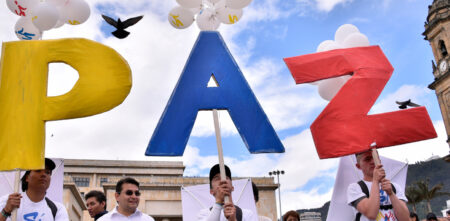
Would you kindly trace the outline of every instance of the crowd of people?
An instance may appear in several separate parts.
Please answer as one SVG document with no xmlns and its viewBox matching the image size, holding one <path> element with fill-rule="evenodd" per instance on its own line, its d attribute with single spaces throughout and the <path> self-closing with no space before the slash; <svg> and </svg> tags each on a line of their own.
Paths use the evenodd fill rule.
<svg viewBox="0 0 450 221">
<path fill-rule="evenodd" d="M 356 154 L 356 167 L 361 170 L 364 176 L 360 182 L 350 184 L 347 190 L 347 202 L 353 209 L 355 216 L 355 221 L 387 220 L 392 221 L 420 221 L 416 213 L 410 213 L 406 205 L 406 198 L 402 189 L 398 184 L 392 183 L 387 179 L 382 165 L 375 165 L 371 151 Z M 55 164 L 52 160 L 45 158 L 45 169 L 26 171 L 21 180 L 23 193 L 13 193 L 0 198 L 0 206 L 1 212 L 0 221 L 9 220 L 13 210 L 17 208 L 17 221 L 65 221 L 69 220 L 66 208 L 60 203 L 51 201 L 46 195 L 50 183 L 52 172 L 55 168 Z M 152 217 L 138 210 L 141 194 L 138 181 L 130 177 L 119 180 L 116 185 L 115 198 L 117 205 L 110 211 L 106 211 L 106 195 L 100 191 L 91 191 L 85 195 L 85 199 L 89 214 L 95 221 L 120 221 L 124 220 L 139 221 L 155 221 Z M 241 208 L 233 203 L 232 195 L 233 189 L 231 171 L 228 166 L 224 165 L 226 179 L 222 180 L 220 174 L 220 167 L 217 163 L 210 169 L 209 178 L 210 194 L 215 198 L 215 203 L 208 208 L 201 210 L 198 214 L 197 221 L 248 221 L 252 220 L 267 221 L 272 219 L 254 213 L 246 208 Z M 300 221 L 300 215 L 295 211 L 289 211 L 283 215 L 283 221 Z M 429 213 L 426 217 L 426 221 L 439 221 L 435 214 Z M 253 184 L 253 191 L 255 202 L 259 200 L 257 186 Z M 450 209 L 447 213 L 447 220 L 450 220 Z"/>
</svg>

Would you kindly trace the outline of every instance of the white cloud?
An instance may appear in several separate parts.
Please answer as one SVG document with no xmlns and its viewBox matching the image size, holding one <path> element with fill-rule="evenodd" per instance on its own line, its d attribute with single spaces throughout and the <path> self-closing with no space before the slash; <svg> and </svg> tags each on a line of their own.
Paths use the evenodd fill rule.
<svg viewBox="0 0 450 221">
<path fill-rule="evenodd" d="M 423 86 L 415 85 L 402 85 L 398 90 L 392 93 L 387 95 L 373 106 L 369 114 L 374 114 L 387 112 L 399 110 L 396 101 L 405 101 L 409 99 L 413 102 L 420 105 L 426 106 L 430 105 L 429 100 L 426 96 L 431 95 L 431 90 Z"/>
<path fill-rule="evenodd" d="M 315 0 L 317 4 L 317 8 L 321 11 L 329 12 L 329 11 L 333 10 L 333 8 L 340 4 L 343 4 L 352 2 L 354 0 Z"/>
</svg>

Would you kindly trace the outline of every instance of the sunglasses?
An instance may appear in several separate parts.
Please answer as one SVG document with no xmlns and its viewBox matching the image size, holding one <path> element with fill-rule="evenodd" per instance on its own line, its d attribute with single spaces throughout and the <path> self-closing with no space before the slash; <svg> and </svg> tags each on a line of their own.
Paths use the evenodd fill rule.
<svg viewBox="0 0 450 221">
<path fill-rule="evenodd" d="M 125 191 L 125 194 L 128 196 L 132 196 L 134 192 L 135 196 L 140 196 L 141 194 L 139 190 L 138 192 L 138 190 L 133 192 L 132 190 L 129 190 Z"/>
</svg>

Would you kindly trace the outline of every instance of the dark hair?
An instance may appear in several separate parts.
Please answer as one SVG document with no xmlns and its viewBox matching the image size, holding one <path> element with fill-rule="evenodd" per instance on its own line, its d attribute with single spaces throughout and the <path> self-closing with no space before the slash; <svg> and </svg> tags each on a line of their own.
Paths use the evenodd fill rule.
<svg viewBox="0 0 450 221">
<path fill-rule="evenodd" d="M 300 220 L 299 214 L 295 211 L 293 210 L 291 210 L 287 212 L 283 215 L 283 221 L 287 221 L 288 217 L 291 216 L 295 218 L 297 218 L 298 221 Z"/>
<path fill-rule="evenodd" d="M 259 191 L 255 183 L 253 181 L 252 184 L 253 193 L 255 201 L 256 202 L 260 201 L 259 200 Z"/>
<path fill-rule="evenodd" d="M 428 213 L 426 216 L 426 220 L 437 220 L 437 218 L 435 214 L 433 213 Z"/>
<path fill-rule="evenodd" d="M 211 182 L 215 175 L 220 173 L 220 168 L 219 164 L 217 164 L 213 166 L 210 170 L 209 177 L 210 189 L 212 189 L 212 185 Z M 225 171 L 226 176 L 231 179 L 232 179 L 231 175 L 231 171 L 227 165 L 224 165 Z"/>
<path fill-rule="evenodd" d="M 105 202 L 104 210 L 105 209 L 106 211 L 106 198 L 105 194 L 103 192 L 95 190 L 93 190 L 89 192 L 85 195 L 85 200 L 86 200 L 92 197 L 95 197 L 96 201 L 100 203 L 103 202 Z"/>
<path fill-rule="evenodd" d="M 119 193 L 123 190 L 122 189 L 123 184 L 127 183 L 129 184 L 133 184 L 137 186 L 139 189 L 139 182 L 134 179 L 135 178 L 128 177 L 126 178 L 124 178 L 118 181 L 118 183 L 116 185 L 116 193 L 121 194 Z"/>
<path fill-rule="evenodd" d="M 447 210 L 446 213 L 448 215 L 450 215 L 450 210 Z"/>
<path fill-rule="evenodd" d="M 415 217 L 416 219 L 416 221 L 419 221 L 418 215 L 416 213 L 412 212 L 410 212 L 410 216 L 409 214 L 410 218 L 411 218 Z"/>
</svg>

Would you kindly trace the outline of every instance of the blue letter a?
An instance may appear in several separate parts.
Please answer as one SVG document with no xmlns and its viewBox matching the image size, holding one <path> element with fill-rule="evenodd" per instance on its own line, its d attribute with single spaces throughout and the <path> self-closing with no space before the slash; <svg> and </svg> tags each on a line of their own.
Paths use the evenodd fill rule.
<svg viewBox="0 0 450 221">
<path fill-rule="evenodd" d="M 250 153 L 276 153 L 285 152 L 282 144 L 248 84 L 225 44 L 222 38 L 218 32 L 208 32 L 202 31 L 199 36 L 177 84 L 152 136 L 146 152 L 146 156 L 179 156 L 183 154 L 199 110 L 227 110 Z M 208 82 L 213 74 L 218 83 L 219 87 L 207 87 Z"/>
</svg>

